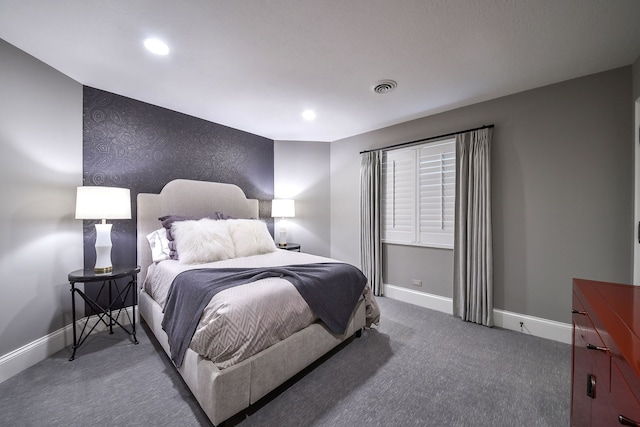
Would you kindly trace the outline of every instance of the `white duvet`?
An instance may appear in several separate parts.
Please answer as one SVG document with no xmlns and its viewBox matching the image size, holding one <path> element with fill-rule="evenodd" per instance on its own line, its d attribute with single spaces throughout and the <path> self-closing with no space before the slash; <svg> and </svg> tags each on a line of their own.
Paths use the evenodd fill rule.
<svg viewBox="0 0 640 427">
<path fill-rule="evenodd" d="M 315 322 L 317 318 L 292 284 L 286 280 L 278 278 L 265 278 L 257 281 L 227 289 L 215 295 L 204 311 L 202 317 L 190 344 L 190 348 L 199 354 L 209 359 L 220 369 L 231 366 L 257 353 Z M 144 289 L 160 306 L 164 307 L 170 285 L 177 274 L 190 269 L 207 268 L 251 268 L 339 261 L 304 253 L 280 250 L 267 254 L 236 258 L 199 265 L 188 265 L 172 260 L 166 260 L 150 266 L 143 285 Z M 367 284 L 363 295 L 367 300 L 367 311 L 368 323 L 377 322 L 379 312 Z"/>
</svg>

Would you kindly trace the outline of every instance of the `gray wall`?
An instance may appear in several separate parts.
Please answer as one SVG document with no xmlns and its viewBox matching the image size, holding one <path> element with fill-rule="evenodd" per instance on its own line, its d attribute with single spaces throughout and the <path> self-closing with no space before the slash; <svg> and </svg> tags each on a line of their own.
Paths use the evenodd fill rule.
<svg viewBox="0 0 640 427">
<path fill-rule="evenodd" d="M 633 231 L 633 139 L 632 70 L 629 66 L 477 104 L 331 143 L 331 253 L 333 257 L 359 265 L 358 201 L 359 151 L 495 123 L 492 150 L 492 172 L 495 288 L 494 293 L 495 308 L 570 323 L 571 279 L 575 277 L 630 283 L 632 276 L 632 246 L 629 236 Z M 408 287 L 407 280 L 414 277 L 425 280 L 422 291 L 450 297 L 451 253 L 388 246 L 385 255 L 386 283 Z"/>
<path fill-rule="evenodd" d="M 82 222 L 74 219 L 75 199 L 75 188 L 82 184 L 82 85 L 0 39 L 0 144 L 2 151 L 0 158 L 0 234 L 4 238 L 0 250 L 0 283 L 2 294 L 0 301 L 0 356 L 8 353 L 65 326 L 71 322 L 70 293 L 66 275 L 71 271 L 82 267 Z"/>
<path fill-rule="evenodd" d="M 634 63 L 632 67 L 633 71 L 633 101 L 640 101 L 640 55 Z"/>
<path fill-rule="evenodd" d="M 330 143 L 311 142 L 275 141 L 274 150 L 274 193 L 277 198 L 293 198 L 296 202 L 296 217 L 288 221 L 287 232 L 287 241 L 301 244 L 301 251 L 323 256 L 330 256 L 330 182 L 329 175 Z M 276 240 L 279 236 L 276 224 L 275 232 Z"/>
</svg>

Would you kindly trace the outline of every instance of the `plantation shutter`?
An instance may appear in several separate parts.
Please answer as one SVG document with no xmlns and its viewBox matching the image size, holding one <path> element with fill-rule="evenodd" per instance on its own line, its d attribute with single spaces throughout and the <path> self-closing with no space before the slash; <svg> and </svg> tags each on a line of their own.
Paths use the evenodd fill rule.
<svg viewBox="0 0 640 427">
<path fill-rule="evenodd" d="M 398 150 L 386 152 L 383 159 L 382 188 L 382 207 L 383 241 L 391 243 L 416 243 L 416 150 Z"/>
<path fill-rule="evenodd" d="M 453 244 L 455 211 L 455 141 L 447 141 L 447 142 L 430 144 L 420 148 L 418 156 L 419 184 L 419 214 L 420 244 L 430 246 L 452 248 Z"/>
</svg>

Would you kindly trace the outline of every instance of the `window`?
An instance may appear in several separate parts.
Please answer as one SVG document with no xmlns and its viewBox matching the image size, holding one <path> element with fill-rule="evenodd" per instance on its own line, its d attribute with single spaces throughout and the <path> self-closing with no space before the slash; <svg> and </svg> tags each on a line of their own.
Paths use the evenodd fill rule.
<svg viewBox="0 0 640 427">
<path fill-rule="evenodd" d="M 455 138 L 401 149 L 384 152 L 382 174 L 382 242 L 445 248 L 453 248 L 455 205 Z"/>
</svg>

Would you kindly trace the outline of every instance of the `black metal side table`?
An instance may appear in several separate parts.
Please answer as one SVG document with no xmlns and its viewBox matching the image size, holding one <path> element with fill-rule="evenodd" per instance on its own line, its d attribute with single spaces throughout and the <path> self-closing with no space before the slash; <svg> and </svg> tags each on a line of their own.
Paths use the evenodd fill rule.
<svg viewBox="0 0 640 427">
<path fill-rule="evenodd" d="M 93 269 L 76 270 L 68 274 L 68 279 L 71 285 L 73 328 L 73 352 L 68 361 L 74 360 L 76 351 L 84 342 L 100 322 L 108 326 L 111 334 L 113 333 L 113 326 L 118 325 L 133 338 L 133 343 L 138 344 L 135 327 L 135 312 L 137 301 L 137 274 L 140 270 L 140 266 L 114 266 L 112 271 L 108 273 L 95 273 Z M 78 336 L 76 332 L 75 294 L 79 294 L 89 307 L 91 312 L 86 315 L 85 322 Z M 78 282 L 86 284 L 92 282 L 103 282 L 95 299 L 91 298 L 74 285 Z M 96 301 L 106 288 L 108 295 L 108 306 L 103 307 Z M 130 292 L 133 296 L 132 316 L 131 318 L 124 304 Z M 130 330 L 117 320 L 123 309 L 131 326 Z M 130 276 L 129 282 L 120 289 L 116 280 Z M 90 316 L 96 314 L 99 320 L 92 326 L 88 328 Z M 122 305 L 118 308 L 114 308 L 118 302 Z"/>
</svg>

